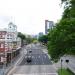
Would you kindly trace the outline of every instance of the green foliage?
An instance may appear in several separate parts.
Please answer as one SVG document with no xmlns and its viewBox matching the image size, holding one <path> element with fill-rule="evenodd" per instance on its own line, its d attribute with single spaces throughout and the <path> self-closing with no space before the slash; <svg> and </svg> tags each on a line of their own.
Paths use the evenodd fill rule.
<svg viewBox="0 0 75 75">
<path fill-rule="evenodd" d="M 23 33 L 19 32 L 18 33 L 18 38 L 19 36 L 22 40 L 26 39 L 26 37 Z"/>
<path fill-rule="evenodd" d="M 67 53 L 73 53 L 74 55 L 75 51 L 75 20 L 73 19 L 69 20 L 67 19 L 63 19 L 65 20 L 61 20 L 60 23 L 55 27 L 57 28 L 55 28 L 49 32 L 48 36 L 49 40 L 48 45 L 49 54 L 50 54 L 53 60 L 59 59 L 60 57 Z"/>
<path fill-rule="evenodd" d="M 26 40 L 26 37 L 23 33 L 19 32 L 18 33 L 18 37 L 22 38 L 21 39 L 21 46 L 25 45 L 24 44 L 24 40 Z"/>
<path fill-rule="evenodd" d="M 61 69 L 58 70 L 58 75 L 75 75 L 68 69 L 62 69 L 62 73 L 61 74 Z"/>
<path fill-rule="evenodd" d="M 26 41 L 28 44 L 33 42 L 33 41 L 38 39 L 34 38 L 32 38 L 29 34 L 28 37 L 27 36 Z"/>
<path fill-rule="evenodd" d="M 43 43 L 47 44 L 48 39 L 47 35 L 44 35 L 40 37 L 39 38 L 38 40 Z"/>
<path fill-rule="evenodd" d="M 48 34 L 49 38 L 48 47 L 48 51 L 51 56 L 51 57 L 54 61 L 60 58 L 60 56 L 62 56 L 65 52 L 63 47 L 64 41 L 63 42 L 64 35 L 61 30 L 61 33 L 60 30 L 59 30 L 56 28 L 55 28 Z"/>
<path fill-rule="evenodd" d="M 28 44 L 32 42 L 32 38 L 31 37 L 27 37 L 26 40 L 26 41 Z"/>
<path fill-rule="evenodd" d="M 54 61 L 60 59 L 60 57 L 64 55 L 65 54 L 75 54 L 75 7 L 74 9 L 75 4 L 75 0 L 62 0 L 63 2 L 67 2 L 69 3 L 65 5 L 66 7 L 63 14 L 62 18 L 59 23 L 56 24 L 56 28 L 55 26 L 52 30 L 49 31 L 48 38 L 48 51 L 51 57 Z"/>
<path fill-rule="evenodd" d="M 61 1 L 66 4 L 65 5 L 64 8 L 65 6 L 64 12 L 62 18 L 75 18 L 75 0 L 63 0 Z"/>
</svg>

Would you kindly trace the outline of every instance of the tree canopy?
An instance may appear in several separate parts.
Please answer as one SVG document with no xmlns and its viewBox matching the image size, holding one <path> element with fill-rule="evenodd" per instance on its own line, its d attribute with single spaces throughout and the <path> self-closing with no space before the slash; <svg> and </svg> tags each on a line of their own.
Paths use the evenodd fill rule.
<svg viewBox="0 0 75 75">
<path fill-rule="evenodd" d="M 23 33 L 19 32 L 18 33 L 18 38 L 19 36 L 22 40 L 26 39 L 26 37 Z"/>
<path fill-rule="evenodd" d="M 44 35 L 40 37 L 39 38 L 38 40 L 43 43 L 46 44 L 47 44 L 48 39 L 47 35 Z"/>
<path fill-rule="evenodd" d="M 54 61 L 55 60 L 61 59 L 59 58 L 65 54 L 75 54 L 75 0 L 61 0 L 63 4 L 64 2 L 65 4 L 65 6 L 63 14 L 61 19 L 59 23 L 56 24 L 56 28 L 55 26 L 52 30 L 51 29 L 48 35 L 49 40 L 48 43 L 48 51 L 51 56 L 51 57 Z"/>
</svg>

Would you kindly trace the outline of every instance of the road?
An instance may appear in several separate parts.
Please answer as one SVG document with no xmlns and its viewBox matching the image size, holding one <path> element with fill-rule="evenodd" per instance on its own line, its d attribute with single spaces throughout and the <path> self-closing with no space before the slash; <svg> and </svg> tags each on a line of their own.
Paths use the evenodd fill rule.
<svg viewBox="0 0 75 75">
<path fill-rule="evenodd" d="M 14 70 L 12 70 L 10 74 L 7 75 L 57 75 L 56 71 L 52 65 L 52 63 L 47 54 L 47 50 L 45 49 L 44 48 L 44 47 L 39 46 L 41 45 L 36 45 L 32 44 L 30 45 L 28 45 L 24 51 L 22 55 L 23 55 L 23 57 L 19 64 L 18 64 Z M 31 56 L 32 60 L 33 61 L 29 63 L 28 64 L 26 60 L 28 55 Z M 32 53 L 28 53 L 31 49 Z M 25 52 L 25 50 L 26 50 L 26 51 Z"/>
</svg>

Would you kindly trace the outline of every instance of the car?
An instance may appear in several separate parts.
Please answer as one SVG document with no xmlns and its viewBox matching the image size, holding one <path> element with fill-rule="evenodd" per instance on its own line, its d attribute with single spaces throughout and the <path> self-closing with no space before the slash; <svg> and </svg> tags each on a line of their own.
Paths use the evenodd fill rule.
<svg viewBox="0 0 75 75">
<path fill-rule="evenodd" d="M 32 53 L 31 49 L 29 52 L 30 53 Z"/>
<path fill-rule="evenodd" d="M 31 56 L 27 56 L 27 61 L 29 64 L 32 60 Z"/>
</svg>

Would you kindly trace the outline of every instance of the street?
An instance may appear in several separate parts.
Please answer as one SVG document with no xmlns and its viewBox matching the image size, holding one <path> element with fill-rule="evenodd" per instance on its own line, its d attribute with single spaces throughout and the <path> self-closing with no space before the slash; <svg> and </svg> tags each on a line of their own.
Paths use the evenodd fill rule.
<svg viewBox="0 0 75 75">
<path fill-rule="evenodd" d="M 37 44 L 32 44 L 27 46 L 26 49 L 23 49 L 27 51 L 23 51 L 23 54 L 22 54 L 23 58 L 21 60 L 20 63 L 16 65 L 15 69 L 12 70 L 11 73 L 9 73 L 8 75 L 22 75 L 23 74 L 23 75 L 57 75 L 56 71 L 52 65 L 52 62 L 50 60 L 47 54 L 47 52 L 45 53 L 45 51 L 43 51 L 43 47 L 41 47 L 40 45 L 37 45 Z M 26 60 L 28 55 L 31 56 L 32 61 L 29 63 Z M 31 53 L 28 53 L 31 50 L 32 51 Z M 47 50 L 46 50 L 47 51 Z M 25 53 L 26 52 L 26 53 Z"/>
</svg>

